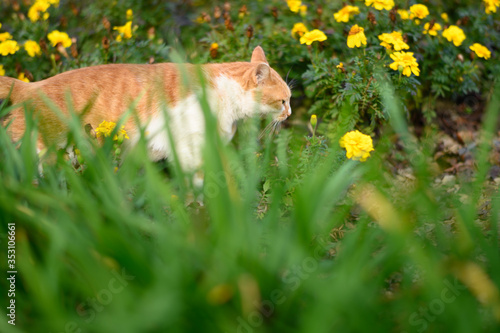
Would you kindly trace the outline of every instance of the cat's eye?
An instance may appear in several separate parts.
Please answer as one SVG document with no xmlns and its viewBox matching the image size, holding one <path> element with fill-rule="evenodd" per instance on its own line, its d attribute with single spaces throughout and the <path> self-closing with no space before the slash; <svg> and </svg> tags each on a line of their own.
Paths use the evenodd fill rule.
<svg viewBox="0 0 500 333">
<path fill-rule="evenodd" d="M 284 105 L 285 104 L 285 100 L 282 100 L 282 104 Z"/>
</svg>

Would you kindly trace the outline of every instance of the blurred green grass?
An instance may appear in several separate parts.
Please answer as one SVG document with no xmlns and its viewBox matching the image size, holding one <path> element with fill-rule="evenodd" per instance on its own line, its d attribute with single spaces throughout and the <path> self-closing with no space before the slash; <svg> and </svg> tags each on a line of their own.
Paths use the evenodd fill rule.
<svg viewBox="0 0 500 333">
<path fill-rule="evenodd" d="M 444 187 L 435 186 L 427 152 L 411 137 L 397 103 L 388 103 L 394 129 L 386 128 L 371 159 L 364 163 L 347 161 L 335 143 L 328 150 L 314 148 L 314 142 L 300 150 L 293 147 L 293 138 L 301 135 L 297 129 L 285 129 L 277 136 L 258 142 L 258 121 L 249 119 L 240 135 L 241 149 L 222 145 L 210 112 L 206 109 L 207 139 L 204 168 L 205 178 L 203 203 L 184 204 L 189 193 L 197 193 L 178 170 L 166 173 L 164 164 L 149 162 L 144 138 L 126 155 L 116 173 L 111 146 L 97 146 L 79 127 L 72 127 L 71 134 L 84 157 L 86 168 L 77 172 L 60 151 L 55 162 L 43 164 L 43 177 L 38 173 L 38 159 L 30 133 L 36 129 L 30 120 L 27 133 L 17 149 L 10 141 L 4 128 L 0 129 L 0 189 L 1 253 L 5 253 L 7 223 L 16 223 L 17 255 L 16 326 L 7 325 L 4 306 L 0 325 L 2 332 L 306 332 L 357 331 L 412 332 L 494 332 L 498 330 L 500 259 L 498 253 L 498 220 L 499 198 L 495 189 L 487 216 L 478 215 L 478 196 L 485 191 L 489 139 L 494 132 L 499 108 L 498 97 L 491 102 L 483 130 L 484 138 L 477 155 L 478 170 L 474 181 L 462 183 L 457 193 L 448 193 Z M 389 139 L 394 133 L 403 139 L 416 180 L 407 186 L 394 178 L 383 159 L 393 147 Z M 385 101 L 394 100 L 388 87 L 384 89 Z M 1 271 L 7 271 L 6 260 L 1 260 Z M 316 160 L 313 168 L 303 168 L 311 160 Z M 2 279 L 2 290 L 8 290 L 6 279 Z M 2 114 L 10 109 L 4 104 Z"/>
</svg>

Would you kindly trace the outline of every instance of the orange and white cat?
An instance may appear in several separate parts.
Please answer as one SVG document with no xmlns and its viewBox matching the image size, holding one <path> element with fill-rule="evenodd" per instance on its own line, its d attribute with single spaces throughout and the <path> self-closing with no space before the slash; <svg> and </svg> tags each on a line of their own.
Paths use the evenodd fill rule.
<svg viewBox="0 0 500 333">
<path fill-rule="evenodd" d="M 82 112 L 91 100 L 91 109 L 82 115 L 83 125 L 89 124 L 95 129 L 103 120 L 116 122 L 122 117 L 134 99 L 137 103 L 135 109 L 141 126 L 145 126 L 148 137 L 148 146 L 151 158 L 157 160 L 171 157 L 172 147 L 165 129 L 165 125 L 169 126 L 181 165 L 187 171 L 193 171 L 200 167 L 205 127 L 203 112 L 196 94 L 200 85 L 192 82 L 187 87 L 183 83 L 184 78 L 178 65 L 171 63 L 146 65 L 122 64 L 102 65 L 72 70 L 38 82 L 28 83 L 11 78 L 0 76 L 0 99 L 10 98 L 12 104 L 30 103 L 38 117 L 38 128 L 40 135 L 37 142 L 39 151 L 52 144 L 64 147 L 66 143 L 66 124 L 47 105 L 45 95 L 67 115 L 67 96 L 69 91 L 75 110 Z M 256 47 L 252 54 L 251 62 L 241 62 L 200 65 L 206 80 L 208 100 L 212 111 L 216 116 L 221 136 L 229 141 L 234 134 L 236 121 L 259 114 L 272 114 L 275 121 L 282 121 L 291 115 L 290 99 L 291 95 L 290 89 L 277 72 L 270 67 L 261 47 Z M 25 130 L 24 108 L 21 106 L 13 110 L 2 122 L 4 126 L 11 121 L 8 131 L 13 141 L 17 142 L 23 135 Z M 124 123 L 132 145 L 139 139 L 139 131 L 132 117 Z M 197 66 L 186 64 L 184 68 L 189 73 L 188 77 L 196 77 Z M 164 117 L 161 103 L 166 100 L 168 107 L 168 117 Z"/>
</svg>

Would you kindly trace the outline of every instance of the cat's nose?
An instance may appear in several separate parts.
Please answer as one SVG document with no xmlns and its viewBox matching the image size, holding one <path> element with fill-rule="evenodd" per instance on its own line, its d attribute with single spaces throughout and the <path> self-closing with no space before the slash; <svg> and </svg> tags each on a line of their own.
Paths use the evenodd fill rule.
<svg viewBox="0 0 500 333">
<path fill-rule="evenodd" d="M 292 113 L 292 110 L 290 106 L 289 106 L 288 111 L 288 115 L 289 117 Z"/>
</svg>

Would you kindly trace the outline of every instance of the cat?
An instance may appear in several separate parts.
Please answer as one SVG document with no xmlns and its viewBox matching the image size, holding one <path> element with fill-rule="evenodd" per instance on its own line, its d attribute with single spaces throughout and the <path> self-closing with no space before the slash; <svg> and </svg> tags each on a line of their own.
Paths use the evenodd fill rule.
<svg viewBox="0 0 500 333">
<path fill-rule="evenodd" d="M 143 65 L 129 64 L 113 64 L 93 66 L 69 71 L 41 81 L 28 83 L 13 78 L 0 76 L 0 99 L 9 98 L 13 105 L 29 103 L 38 117 L 38 129 L 40 134 L 37 140 L 37 150 L 41 151 L 47 146 L 53 144 L 63 148 L 66 144 L 66 124 L 48 107 L 46 96 L 67 116 L 68 91 L 75 110 L 81 111 L 92 101 L 90 109 L 82 115 L 82 122 L 95 129 L 103 120 L 116 122 L 123 116 L 132 102 L 136 101 L 135 110 L 141 126 L 145 127 L 148 139 L 148 151 L 153 161 L 172 158 L 172 148 L 165 126 L 166 121 L 170 129 L 181 167 L 187 172 L 194 172 L 201 167 L 205 130 L 204 116 L 196 92 L 200 85 L 194 80 L 187 86 L 182 83 L 186 76 L 181 73 L 181 66 L 173 63 Z M 281 122 L 292 114 L 290 103 L 291 92 L 288 86 L 278 73 L 270 67 L 262 48 L 258 45 L 252 52 L 251 61 L 201 65 L 201 70 L 206 80 L 208 103 L 218 122 L 218 127 L 221 137 L 227 141 L 231 141 L 236 129 L 236 122 L 242 118 L 270 114 L 275 122 Z M 3 119 L 2 125 L 10 124 L 7 131 L 15 143 L 23 136 L 25 129 L 24 108 L 20 105 Z M 128 144 L 133 145 L 139 140 L 140 132 L 132 116 L 123 124 L 129 137 Z M 191 78 L 196 78 L 197 66 L 189 64 L 181 65 Z M 161 106 L 162 97 L 168 105 L 166 120 Z"/>
</svg>

